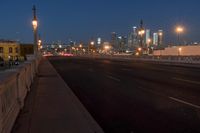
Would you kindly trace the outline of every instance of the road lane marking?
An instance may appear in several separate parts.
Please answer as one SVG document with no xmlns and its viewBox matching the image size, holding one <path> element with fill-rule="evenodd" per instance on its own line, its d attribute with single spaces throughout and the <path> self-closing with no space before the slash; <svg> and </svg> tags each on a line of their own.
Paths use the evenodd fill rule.
<svg viewBox="0 0 200 133">
<path fill-rule="evenodd" d="M 106 77 L 116 81 L 120 82 L 121 80 L 112 76 L 108 75 L 106 75 Z"/>
<path fill-rule="evenodd" d="M 179 81 L 182 81 L 194 84 L 200 84 L 200 82 L 198 81 L 194 81 L 185 79 L 177 78 L 172 78 Z"/>
<path fill-rule="evenodd" d="M 173 97 L 168 97 L 171 99 L 177 102 L 185 104 L 193 107 L 196 108 L 200 109 L 200 106 L 187 102 Z"/>
</svg>

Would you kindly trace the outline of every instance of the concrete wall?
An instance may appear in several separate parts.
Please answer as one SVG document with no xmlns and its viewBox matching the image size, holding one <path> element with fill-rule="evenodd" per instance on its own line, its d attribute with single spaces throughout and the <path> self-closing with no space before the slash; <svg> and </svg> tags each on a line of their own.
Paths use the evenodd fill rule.
<svg viewBox="0 0 200 133">
<path fill-rule="evenodd" d="M 10 133 L 10 132 L 15 121 L 18 115 L 20 110 L 24 105 L 24 101 L 27 94 L 30 90 L 30 87 L 37 72 L 40 59 L 38 58 L 37 60 L 33 59 L 26 62 L 15 69 L 5 71 L 0 73 L 0 133 Z"/>
<path fill-rule="evenodd" d="M 171 56 L 200 56 L 200 47 L 199 45 L 197 46 L 177 46 L 165 48 L 165 50 L 156 50 L 153 52 L 153 56 L 154 55 L 158 56 L 156 55 Z"/>
</svg>

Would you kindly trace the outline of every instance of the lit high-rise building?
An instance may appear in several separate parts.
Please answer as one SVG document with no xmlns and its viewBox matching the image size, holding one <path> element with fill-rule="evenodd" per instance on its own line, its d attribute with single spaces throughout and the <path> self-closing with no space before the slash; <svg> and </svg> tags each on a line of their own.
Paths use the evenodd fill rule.
<svg viewBox="0 0 200 133">
<path fill-rule="evenodd" d="M 138 34 L 138 30 L 136 26 L 134 26 L 132 32 L 129 34 L 128 39 L 128 49 L 130 50 L 137 49 L 135 48 L 139 47 L 139 41 Z"/>
<path fill-rule="evenodd" d="M 123 36 L 119 36 L 118 39 L 118 51 L 120 52 L 122 52 L 126 51 L 127 39 L 127 38 Z"/>
<path fill-rule="evenodd" d="M 139 44 L 138 39 L 138 31 L 137 27 L 133 27 L 133 45 L 134 47 L 138 47 Z"/>
<path fill-rule="evenodd" d="M 153 44 L 154 46 L 158 46 L 158 33 L 153 33 Z"/>
<path fill-rule="evenodd" d="M 163 30 L 158 30 L 158 46 L 162 46 L 163 44 Z"/>
<path fill-rule="evenodd" d="M 145 31 L 146 35 L 145 37 L 145 41 L 147 48 L 150 44 L 151 36 L 150 29 L 146 29 L 146 33 Z"/>
<path fill-rule="evenodd" d="M 128 36 L 128 49 L 133 49 L 133 32 L 131 32 Z"/>
<path fill-rule="evenodd" d="M 117 34 L 114 32 L 112 32 L 111 35 L 111 45 L 115 50 L 118 48 L 117 44 L 118 46 L 117 41 Z"/>
<path fill-rule="evenodd" d="M 97 38 L 97 45 L 100 46 L 101 46 L 102 42 L 102 40 L 99 36 L 99 38 Z"/>
</svg>

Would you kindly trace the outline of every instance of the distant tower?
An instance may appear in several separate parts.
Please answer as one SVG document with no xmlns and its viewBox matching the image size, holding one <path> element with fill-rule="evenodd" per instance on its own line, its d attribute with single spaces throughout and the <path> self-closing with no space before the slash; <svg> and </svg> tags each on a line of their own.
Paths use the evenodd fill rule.
<svg viewBox="0 0 200 133">
<path fill-rule="evenodd" d="M 141 18 L 140 24 L 140 28 L 143 29 L 143 20 Z"/>
<path fill-rule="evenodd" d="M 127 37 L 123 36 L 119 36 L 118 39 L 117 43 L 118 41 L 118 51 L 120 52 L 124 52 L 126 48 L 127 42 Z"/>
<path fill-rule="evenodd" d="M 145 45 L 145 30 L 143 24 L 144 24 L 142 19 L 140 22 L 139 36 L 139 43 L 140 41 L 139 45 L 140 43 L 140 47 L 145 48 L 146 48 Z"/>
<path fill-rule="evenodd" d="M 111 35 L 111 43 L 112 47 L 116 50 L 118 49 L 118 47 L 117 44 L 118 46 L 117 39 L 117 34 L 114 32 L 112 32 Z"/>
<path fill-rule="evenodd" d="M 139 44 L 138 40 L 139 42 L 138 37 L 138 29 L 135 25 L 135 27 L 133 27 L 133 44 L 134 48 L 137 48 Z"/>
<path fill-rule="evenodd" d="M 37 20 L 36 11 L 36 6 L 34 4 L 32 9 L 33 11 L 33 20 Z"/>
<path fill-rule="evenodd" d="M 158 33 L 153 33 L 153 44 L 154 46 L 158 46 Z"/>
<path fill-rule="evenodd" d="M 150 29 L 146 29 L 145 38 L 145 42 L 147 47 L 149 47 L 151 39 L 151 33 Z"/>
<path fill-rule="evenodd" d="M 163 30 L 158 30 L 158 46 L 162 46 L 163 44 Z"/>
</svg>

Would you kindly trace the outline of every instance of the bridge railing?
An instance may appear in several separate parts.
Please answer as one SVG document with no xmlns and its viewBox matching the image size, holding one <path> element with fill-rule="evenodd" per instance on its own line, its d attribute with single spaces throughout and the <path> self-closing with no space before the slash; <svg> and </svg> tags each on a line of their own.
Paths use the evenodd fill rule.
<svg viewBox="0 0 200 133">
<path fill-rule="evenodd" d="M 41 58 L 37 58 L 39 59 L 33 59 L 25 62 L 24 64 L 20 65 L 14 69 L 9 69 L 0 73 L 0 133 L 8 133 L 10 132 L 15 121 L 21 108 L 24 106 L 24 101 L 27 94 L 33 81 L 34 76 L 36 75 L 39 63 L 39 62 Z"/>
</svg>

